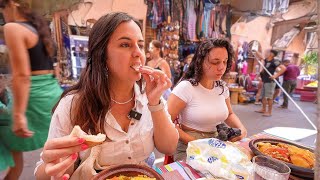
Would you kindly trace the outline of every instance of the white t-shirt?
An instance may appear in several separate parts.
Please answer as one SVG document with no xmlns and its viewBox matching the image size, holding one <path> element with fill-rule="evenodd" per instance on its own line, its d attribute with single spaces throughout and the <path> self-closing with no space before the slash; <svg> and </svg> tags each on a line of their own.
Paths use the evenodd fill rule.
<svg viewBox="0 0 320 180">
<path fill-rule="evenodd" d="M 153 137 L 153 123 L 151 113 L 148 108 L 148 100 L 146 94 L 141 94 L 139 87 L 136 83 L 135 88 L 136 111 L 142 114 L 141 120 L 131 120 L 129 125 L 128 132 L 124 132 L 110 111 L 106 114 L 105 121 L 105 130 L 107 137 L 112 142 L 104 142 L 102 145 L 102 152 L 98 158 L 98 162 L 101 167 L 105 166 L 125 164 L 144 164 L 144 161 L 148 158 L 155 148 Z M 66 136 L 70 134 L 73 128 L 70 118 L 70 113 L 71 103 L 74 95 L 68 95 L 61 99 L 52 117 L 48 137 L 49 139 Z M 167 111 L 166 101 L 162 100 L 166 106 L 165 108 L 168 119 L 167 120 L 171 122 L 174 127 L 170 115 Z M 79 152 L 81 161 L 85 157 L 85 153 L 90 151 L 87 150 Z M 36 170 L 43 162 L 41 159 L 37 164 Z"/>
<path fill-rule="evenodd" d="M 180 123 L 186 126 L 200 131 L 207 132 L 211 132 L 216 130 L 216 125 L 226 120 L 229 114 L 227 106 L 225 101 L 229 96 L 229 90 L 227 86 L 219 87 L 215 87 L 212 89 L 208 89 L 204 87 L 199 83 L 198 86 L 193 86 L 190 82 L 185 80 L 181 82 L 173 89 L 172 93 L 175 95 L 187 104 L 185 108 L 181 111 L 181 118 L 179 119 Z"/>
</svg>

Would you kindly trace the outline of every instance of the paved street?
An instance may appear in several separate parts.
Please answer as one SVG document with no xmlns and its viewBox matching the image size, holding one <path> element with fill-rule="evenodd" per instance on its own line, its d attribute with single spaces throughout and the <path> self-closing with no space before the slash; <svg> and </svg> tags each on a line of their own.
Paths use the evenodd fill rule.
<svg viewBox="0 0 320 180">
<path fill-rule="evenodd" d="M 313 128 L 309 125 L 304 117 L 296 107 L 295 108 L 291 102 L 289 109 L 282 109 L 276 108 L 280 105 L 275 104 L 274 107 L 273 117 L 262 117 L 260 113 L 255 113 L 254 110 L 258 110 L 261 106 L 252 104 L 246 105 L 234 105 L 233 108 L 235 112 L 240 118 L 248 130 L 248 134 L 249 136 L 262 131 L 265 129 L 277 126 L 295 127 L 302 128 L 308 128 L 310 129 Z M 35 166 L 35 164 L 39 157 L 40 150 L 36 151 L 25 153 L 25 167 L 22 175 L 20 180 L 30 180 L 35 179 L 33 175 L 33 171 Z M 297 102 L 313 122 L 316 123 L 316 104 L 308 102 L 303 102 L 297 101 Z M 313 144 L 314 136 L 308 138 L 308 142 Z M 161 158 L 163 155 L 157 153 L 157 158 Z M 161 162 L 161 159 L 157 160 Z"/>
</svg>

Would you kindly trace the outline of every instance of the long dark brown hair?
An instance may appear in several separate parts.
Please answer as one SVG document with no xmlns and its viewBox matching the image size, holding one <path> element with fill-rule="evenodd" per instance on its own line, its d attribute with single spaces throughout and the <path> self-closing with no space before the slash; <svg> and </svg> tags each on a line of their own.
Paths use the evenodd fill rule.
<svg viewBox="0 0 320 180">
<path fill-rule="evenodd" d="M 55 48 L 53 40 L 51 37 L 50 30 L 48 24 L 44 18 L 40 15 L 33 11 L 30 7 L 29 3 L 25 0 L 0 0 L 0 7 L 3 8 L 11 2 L 15 2 L 19 4 L 17 7 L 18 12 L 29 22 L 35 27 L 38 33 L 39 37 L 39 38 L 43 43 L 45 47 L 45 51 L 49 57 L 53 57 L 55 53 Z"/>
<path fill-rule="evenodd" d="M 159 49 L 160 51 L 160 57 L 163 58 L 163 56 L 162 45 L 160 41 L 156 40 L 152 40 L 151 42 L 155 48 Z"/>
<path fill-rule="evenodd" d="M 232 45 L 230 44 L 228 40 L 224 39 L 207 39 L 200 43 L 196 50 L 195 55 L 194 55 L 186 73 L 182 78 L 182 80 L 188 80 L 193 86 L 197 86 L 199 83 L 203 75 L 203 66 L 202 66 L 205 59 L 209 54 L 210 50 L 214 48 L 224 48 L 226 49 L 228 54 L 227 67 L 225 73 L 227 73 L 230 71 L 232 64 L 232 60 L 234 56 L 234 53 Z M 225 83 L 222 80 L 214 82 L 216 87 L 220 87 L 223 89 L 222 93 L 224 92 L 224 88 L 223 88 Z"/>
<path fill-rule="evenodd" d="M 75 94 L 72 104 L 71 113 L 70 117 L 73 125 L 78 125 L 86 132 L 90 132 L 91 134 L 104 133 L 105 117 L 110 107 L 110 91 L 108 82 L 107 59 L 107 46 L 113 33 L 121 23 L 125 22 L 134 21 L 140 28 L 142 33 L 142 28 L 138 21 L 128 14 L 120 12 L 116 12 L 114 13 L 110 13 L 102 17 L 95 23 L 90 32 L 89 37 L 87 66 L 82 70 L 79 81 L 74 86 L 67 90 L 62 94 L 62 98 L 69 94 Z"/>
</svg>

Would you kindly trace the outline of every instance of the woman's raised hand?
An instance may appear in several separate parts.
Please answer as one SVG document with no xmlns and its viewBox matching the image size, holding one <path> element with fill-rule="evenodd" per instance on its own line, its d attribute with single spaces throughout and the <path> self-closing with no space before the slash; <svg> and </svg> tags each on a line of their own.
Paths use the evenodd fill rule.
<svg viewBox="0 0 320 180">
<path fill-rule="evenodd" d="M 64 136 L 64 137 L 52 139 L 48 140 L 44 146 L 43 151 L 41 157 L 45 164 L 45 171 L 48 176 L 51 176 L 51 179 L 58 180 L 65 180 L 70 178 L 70 172 L 67 172 L 68 169 L 73 166 L 78 157 L 78 152 L 85 150 L 89 148 L 89 146 L 85 144 L 85 140 L 82 138 L 75 137 L 69 136 Z"/>
<path fill-rule="evenodd" d="M 148 99 L 150 105 L 155 105 L 159 104 L 160 98 L 164 92 L 166 90 L 171 87 L 172 84 L 171 81 L 164 72 L 161 71 L 147 66 L 143 66 L 139 68 L 139 72 L 143 74 L 142 75 L 144 78 L 146 82 L 146 92 Z"/>
</svg>

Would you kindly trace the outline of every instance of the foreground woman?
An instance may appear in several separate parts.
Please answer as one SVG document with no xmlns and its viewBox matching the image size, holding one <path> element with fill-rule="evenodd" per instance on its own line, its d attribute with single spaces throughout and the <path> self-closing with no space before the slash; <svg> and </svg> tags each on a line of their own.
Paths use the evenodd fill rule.
<svg viewBox="0 0 320 180">
<path fill-rule="evenodd" d="M 42 153 L 41 159 L 35 172 L 37 179 L 67 179 L 71 176 L 75 179 L 89 179 L 95 174 L 95 170 L 102 170 L 111 165 L 128 164 L 143 164 L 155 148 L 162 153 L 171 154 L 175 151 L 178 140 L 178 134 L 161 99 L 163 92 L 171 86 L 171 81 L 163 72 L 152 68 L 143 66 L 145 62 L 144 41 L 140 24 L 132 17 L 124 13 L 110 13 L 100 18 L 93 27 L 89 35 L 88 58 L 87 65 L 81 74 L 79 82 L 73 87 L 64 93 L 54 112 L 50 127 L 49 136 Z M 107 140 L 102 144 L 87 151 L 89 148 L 84 139 L 68 136 L 75 125 L 79 125 L 87 134 L 96 134 L 101 133 L 106 134 Z M 86 167 L 82 170 L 77 169 L 77 162 L 78 156 L 82 164 L 90 164 L 86 157 L 92 158 L 92 151 L 96 152 L 96 157 L 90 167 Z M 92 171 L 84 171 L 88 168 Z M 145 82 L 141 80 L 142 75 Z M 95 151 L 99 147 L 99 152 Z M 133 115 L 142 115 L 136 117 Z"/>
</svg>

